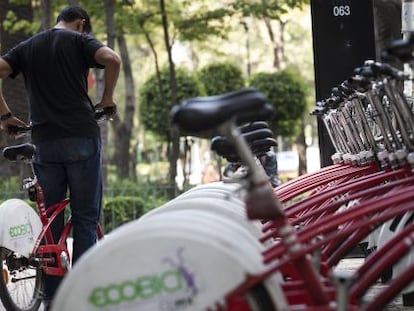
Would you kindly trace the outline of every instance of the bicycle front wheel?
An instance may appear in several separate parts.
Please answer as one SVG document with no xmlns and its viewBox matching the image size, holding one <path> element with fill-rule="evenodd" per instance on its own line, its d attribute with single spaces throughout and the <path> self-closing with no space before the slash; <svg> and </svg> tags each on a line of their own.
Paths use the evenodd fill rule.
<svg viewBox="0 0 414 311">
<path fill-rule="evenodd" d="M 249 306 L 249 310 L 252 311 L 273 311 L 277 310 L 277 309 L 272 300 L 268 291 L 264 285 L 262 284 L 258 284 L 247 292 L 246 294 L 246 298 Z"/>
<path fill-rule="evenodd" d="M 12 251 L 4 248 L 0 248 L 0 299 L 7 311 L 35 311 L 39 309 L 41 301 L 41 295 L 43 283 L 42 280 L 42 270 L 29 265 L 27 258 L 20 256 Z"/>
</svg>

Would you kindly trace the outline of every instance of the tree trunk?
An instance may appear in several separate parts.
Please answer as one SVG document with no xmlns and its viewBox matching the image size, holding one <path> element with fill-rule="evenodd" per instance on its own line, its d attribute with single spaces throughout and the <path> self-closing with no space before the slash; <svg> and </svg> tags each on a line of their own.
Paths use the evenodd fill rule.
<svg viewBox="0 0 414 311">
<path fill-rule="evenodd" d="M 2 0 L 0 3 L 0 40 L 1 49 L 0 51 L 2 55 L 5 53 L 18 43 L 28 38 L 30 35 L 21 30 L 17 31 L 13 30 L 13 27 L 6 29 L 3 24 L 9 11 L 14 13 L 17 21 L 24 20 L 31 22 L 33 22 L 33 10 L 30 2 L 23 4 L 12 3 L 6 0 Z M 5 98 L 13 113 L 22 120 L 29 121 L 28 104 L 24 83 L 23 76 L 19 75 L 16 79 L 7 78 L 2 81 L 2 87 Z M 0 176 L 20 175 L 22 171 L 22 166 L 8 163 L 0 156 Z M 17 144 L 17 141 L 9 139 L 7 135 L 3 132 L 0 132 L 0 144 L 3 146 L 10 144 Z"/>
<path fill-rule="evenodd" d="M 376 55 L 378 60 L 380 60 L 380 55 L 382 50 L 391 42 L 402 37 L 401 32 L 402 22 L 401 24 L 402 4 L 402 0 L 374 0 L 374 17 L 375 25 Z"/>
<path fill-rule="evenodd" d="M 302 120 L 300 130 L 300 132 L 296 139 L 296 144 L 299 158 L 299 162 L 298 175 L 302 175 L 307 173 L 307 157 L 306 152 L 307 148 L 305 138 L 305 130 L 304 132 L 305 127 L 305 123 L 303 119 Z"/>
<path fill-rule="evenodd" d="M 162 17 L 162 23 L 164 32 L 164 36 L 165 44 L 168 56 L 169 65 L 170 73 L 170 84 L 172 101 L 173 105 L 178 105 L 177 96 L 177 89 L 175 75 L 175 67 L 172 58 L 171 46 L 170 41 L 168 29 L 168 23 L 164 0 L 160 0 L 160 9 Z M 171 151 L 169 154 L 169 163 L 170 161 L 169 176 L 170 191 L 169 194 L 170 198 L 174 198 L 176 194 L 176 184 L 175 179 L 177 175 L 177 168 L 176 164 L 179 156 L 179 132 L 173 129 L 171 131 Z"/>
<path fill-rule="evenodd" d="M 51 0 L 41 0 L 41 29 L 44 30 L 48 29 L 51 27 L 52 23 L 52 15 Z"/>
<path fill-rule="evenodd" d="M 269 38 L 272 44 L 273 54 L 274 59 L 273 60 L 273 67 L 276 69 L 280 69 L 281 67 L 281 61 L 279 57 L 279 45 L 275 37 L 272 25 L 270 19 L 266 17 L 263 17 L 263 20 L 268 32 Z"/>
<path fill-rule="evenodd" d="M 279 32 L 278 39 L 276 39 L 275 33 L 273 28 L 271 19 L 267 17 L 262 17 L 267 30 L 272 46 L 274 59 L 273 62 L 273 67 L 278 70 L 284 68 L 286 64 L 286 57 L 284 48 L 285 42 L 285 27 L 288 22 L 280 20 L 277 21 L 279 26 Z"/>
<path fill-rule="evenodd" d="M 116 137 L 114 141 L 115 146 L 114 161 L 117 167 L 117 176 L 123 178 L 131 177 L 130 170 L 135 168 L 131 168 L 130 145 L 132 132 L 134 123 L 135 105 L 136 101 L 134 80 L 132 73 L 132 69 L 125 37 L 124 35 L 119 35 L 117 38 L 121 57 L 125 81 L 126 94 L 125 103 L 125 108 L 123 122 L 121 123 L 118 118 L 114 122 Z"/>
<path fill-rule="evenodd" d="M 115 39 L 115 32 L 114 13 L 115 0 L 104 0 L 105 19 L 106 25 L 107 42 L 107 46 L 114 49 Z M 108 152 L 108 123 L 104 122 L 101 127 L 101 133 L 103 149 L 103 183 L 105 188 L 107 182 L 108 170 L 109 157 Z M 102 98 L 104 81 L 103 72 L 102 70 L 95 70 L 96 90 L 97 99 L 98 101 Z"/>
</svg>

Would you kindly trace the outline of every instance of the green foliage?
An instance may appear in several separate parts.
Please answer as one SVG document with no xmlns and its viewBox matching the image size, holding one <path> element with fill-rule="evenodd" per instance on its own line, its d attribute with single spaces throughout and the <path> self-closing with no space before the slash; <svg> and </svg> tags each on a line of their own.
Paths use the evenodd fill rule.
<svg viewBox="0 0 414 311">
<path fill-rule="evenodd" d="M 145 127 L 145 129 L 155 134 L 165 141 L 169 141 L 169 117 L 170 111 L 174 104 L 172 103 L 171 88 L 169 82 L 169 72 L 168 68 L 163 68 L 160 73 L 161 82 L 160 85 L 156 75 L 150 76 L 141 89 L 140 96 L 140 110 L 141 120 Z M 177 93 L 177 100 L 180 102 L 188 98 L 204 95 L 204 90 L 202 85 L 195 75 L 182 68 L 176 69 Z M 160 86 L 162 90 L 162 94 L 160 94 Z"/>
<path fill-rule="evenodd" d="M 105 193 L 103 201 L 102 222 L 106 233 L 123 224 L 138 218 L 148 211 L 161 205 L 168 201 L 168 196 L 167 187 L 158 184 L 140 183 L 125 179 L 126 180 L 113 180 L 109 183 Z"/>
<path fill-rule="evenodd" d="M 199 71 L 198 75 L 200 80 L 204 85 L 206 91 L 206 95 L 215 95 L 237 90 L 244 86 L 244 81 L 243 74 L 241 68 L 237 65 L 233 63 L 229 62 L 225 62 L 221 63 L 212 63 L 204 67 Z"/>
<path fill-rule="evenodd" d="M 270 122 L 270 126 L 272 127 L 276 134 L 287 137 L 291 137 L 297 134 L 298 128 L 306 110 L 306 105 L 307 87 L 302 77 L 297 72 L 290 70 L 284 70 L 272 73 L 259 73 L 254 76 L 250 82 L 250 86 L 254 87 L 265 94 L 274 108 L 275 112 L 275 120 Z"/>
<path fill-rule="evenodd" d="M 212 10 L 210 4 L 204 4 L 199 6 L 197 10 L 193 10 L 183 7 L 180 13 L 178 14 L 171 15 L 171 19 L 178 33 L 181 40 L 196 41 L 204 40 L 210 36 L 215 36 L 223 38 L 227 35 L 230 29 L 230 25 L 228 17 L 234 13 L 226 7 L 219 7 Z M 189 4 L 193 6 L 193 3 Z"/>
<path fill-rule="evenodd" d="M 21 187 L 21 182 L 19 177 L 15 176 L 1 180 L 0 184 L 0 188 L 1 190 L 0 195 L 0 199 L 1 201 L 14 197 L 22 198 L 25 197 L 25 193 L 22 192 Z"/>
<path fill-rule="evenodd" d="M 27 36 L 35 34 L 39 27 L 40 23 L 27 20 L 23 19 L 19 19 L 15 12 L 11 11 L 6 12 L 6 17 L 3 23 L 4 30 L 10 33 L 23 33 L 29 35 Z"/>
<path fill-rule="evenodd" d="M 138 218 L 143 214 L 145 210 L 144 205 L 144 201 L 141 197 L 123 196 L 113 197 L 105 198 L 104 200 L 102 216 L 103 217 L 102 222 L 105 226 L 104 227 L 105 232 L 107 233 L 119 226 L 130 221 L 134 220 Z"/>
<path fill-rule="evenodd" d="M 265 1 L 259 0 L 235 0 L 232 5 L 234 9 L 242 14 L 242 16 L 251 16 L 259 18 L 269 18 L 279 20 L 283 14 L 286 14 L 290 9 L 297 8 L 302 8 L 305 4 L 309 4 L 309 0 L 269 0 Z"/>
</svg>

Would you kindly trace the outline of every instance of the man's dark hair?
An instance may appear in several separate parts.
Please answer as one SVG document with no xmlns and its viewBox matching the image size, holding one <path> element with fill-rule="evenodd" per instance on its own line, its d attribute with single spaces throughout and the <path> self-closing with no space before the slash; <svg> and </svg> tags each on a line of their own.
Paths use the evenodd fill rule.
<svg viewBox="0 0 414 311">
<path fill-rule="evenodd" d="M 91 25 L 89 16 L 86 11 L 79 6 L 75 5 L 73 6 L 69 6 L 62 10 L 57 18 L 57 22 L 63 21 L 69 23 L 74 21 L 78 19 L 80 19 L 84 20 L 84 22 L 83 26 L 84 32 L 89 33 L 93 30 Z"/>
</svg>

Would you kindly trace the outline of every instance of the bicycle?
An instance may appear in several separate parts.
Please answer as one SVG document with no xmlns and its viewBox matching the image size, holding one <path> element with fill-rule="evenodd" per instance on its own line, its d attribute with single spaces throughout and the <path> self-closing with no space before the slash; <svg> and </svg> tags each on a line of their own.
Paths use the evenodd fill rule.
<svg viewBox="0 0 414 311">
<path fill-rule="evenodd" d="M 365 228 L 373 229 L 393 217 L 413 209 L 413 204 L 406 199 L 413 197 L 408 186 L 401 187 L 400 180 L 387 184 L 389 191 L 385 191 L 382 181 L 387 180 L 383 174 L 364 189 L 355 191 L 362 181 L 354 187 L 355 197 L 363 198 L 358 208 L 349 208 L 341 214 L 330 213 L 322 220 L 313 221 L 302 228 L 294 229 L 268 182 L 264 172 L 257 164 L 249 148 L 234 126 L 237 121 L 255 120 L 268 112 L 266 102 L 256 91 L 245 90 L 236 93 L 211 99 L 193 99 L 177 109 L 174 119 L 186 133 L 196 134 L 217 127 L 233 143 L 240 156 L 249 169 L 243 181 L 244 200 L 249 218 L 265 221 L 265 227 L 271 221 L 272 235 L 258 243 L 244 226 L 209 209 L 207 204 L 199 209 L 181 208 L 191 201 L 186 195 L 167 204 L 164 210 L 125 225 L 111 233 L 111 237 L 89 252 L 68 275 L 59 291 L 53 308 L 64 310 L 69 307 L 84 311 L 98 306 L 110 310 L 118 308 L 148 310 L 159 310 L 179 308 L 197 310 L 278 310 L 291 306 L 296 309 L 329 310 L 348 306 L 355 309 L 362 307 L 354 293 L 355 300 L 336 301 L 336 295 L 347 297 L 348 287 L 344 282 L 337 286 L 328 277 L 331 267 L 327 266 L 326 274 L 320 271 L 310 257 L 317 249 L 343 240 L 354 232 L 368 234 Z M 367 273 L 360 276 L 364 290 L 373 284 L 371 278 L 384 270 L 390 262 L 397 262 L 402 252 L 400 246 L 398 252 L 388 249 L 389 261 L 372 271 L 365 266 Z M 396 284 L 378 300 L 383 305 L 396 288 L 400 289 L 408 282 L 401 277 L 393 279 Z M 99 274 L 100 268 L 124 264 L 131 269 L 118 269 L 115 273 Z M 214 206 L 226 203 L 225 197 L 216 203 L 205 193 L 205 197 Z M 331 189 L 327 188 L 326 197 L 322 199 L 323 193 L 318 191 L 321 202 L 325 202 Z M 147 251 L 138 254 L 127 245 Z M 347 247 L 358 242 L 353 235 Z M 266 246 L 262 241 L 271 239 L 275 242 Z M 310 213 L 323 212 L 323 209 L 306 210 Z M 384 212 L 384 207 L 393 204 L 395 207 Z M 379 194 L 383 195 L 383 200 L 375 204 Z M 209 110 L 203 109 L 204 102 L 209 102 Z M 79 277 L 88 280 L 78 285 Z M 337 202 L 335 208 L 346 202 L 346 198 L 341 202 Z M 327 235 L 321 239 L 316 239 L 321 234 Z M 410 175 L 408 167 L 403 174 Z M 391 171 L 388 177 L 398 175 Z M 350 190 L 344 187 L 337 192 Z M 203 190 L 199 190 L 199 195 L 203 197 Z M 399 246 L 404 243 L 393 240 Z M 339 231 L 338 226 L 346 226 Z"/>
<path fill-rule="evenodd" d="M 236 191 L 223 187 L 213 192 L 212 186 L 199 188 L 196 194 L 185 194 L 139 219 L 114 230 L 111 236 L 85 255 L 64 281 L 52 307 L 57 310 L 90 310 L 94 308 L 109 310 L 264 310 L 377 310 L 383 307 L 409 284 L 414 276 L 414 265 L 411 261 L 402 267 L 403 273 L 395 276 L 373 301 L 364 301 L 363 295 L 390 266 L 398 264 L 403 256 L 408 254 L 414 239 L 414 224 L 406 222 L 399 232 L 371 256 L 351 278 L 340 276 L 332 278 L 335 264 L 357 243 L 385 223 L 414 210 L 412 139 L 413 128 L 410 116 L 397 115 L 399 110 L 388 105 L 407 105 L 399 97 L 391 79 L 395 72 L 386 66 L 370 62 L 365 65 L 379 76 L 369 78 L 367 93 L 350 96 L 344 85 L 341 91 L 345 96 L 327 101 L 328 106 L 319 106 L 337 148 L 336 162 L 333 166 L 278 187 L 273 191 L 262 168 L 258 166 L 248 145 L 237 128 L 239 124 L 264 119 L 271 111 L 263 95 L 252 88 L 212 97 L 189 99 L 172 111 L 173 123 L 186 133 L 196 136 L 218 131 L 233 144 L 247 170 L 239 179 L 241 186 L 236 192 L 243 200 L 231 205 L 227 196 Z M 243 205 L 249 219 L 261 221 L 265 235 L 261 236 L 252 231 L 235 216 Z M 223 217 L 226 212 L 218 210 L 220 205 L 237 210 L 228 217 Z M 122 266 L 128 269 L 108 270 L 106 274 L 101 274 L 102 268 Z M 299 197 L 300 200 L 286 207 L 281 204 Z M 386 91 L 389 101 L 383 99 L 378 87 Z M 365 136 L 358 133 L 360 129 L 370 130 Z M 203 204 L 198 205 L 195 196 L 202 197 Z M 285 198 L 279 199 L 277 193 L 285 194 Z"/>
<path fill-rule="evenodd" d="M 66 242 L 70 234 L 72 225 L 70 216 L 66 221 L 61 235 L 58 241 L 54 241 L 50 227 L 57 216 L 65 211 L 70 202 L 69 197 L 45 209 L 43 192 L 35 174 L 32 162 L 32 158 L 36 151 L 36 146 L 28 142 L 18 145 L 4 148 L 3 155 L 8 161 L 23 161 L 31 167 L 32 176 L 23 180 L 23 190 L 27 191 L 31 201 L 35 202 L 37 212 L 28 204 L 24 201 L 19 199 L 11 199 L 4 201 L 0 207 L 0 226 L 3 230 L 0 234 L 0 294 L 0 299 L 7 311 L 34 311 L 39 308 L 42 300 L 43 280 L 44 275 L 64 276 L 71 269 L 70 256 Z M 113 107 L 95 110 L 95 119 L 100 122 L 110 118 L 115 111 Z M 20 136 L 25 135 L 30 131 L 30 127 L 12 127 L 8 129 L 9 133 Z M 99 240 L 103 237 L 102 227 L 98 224 L 97 233 Z"/>
</svg>

